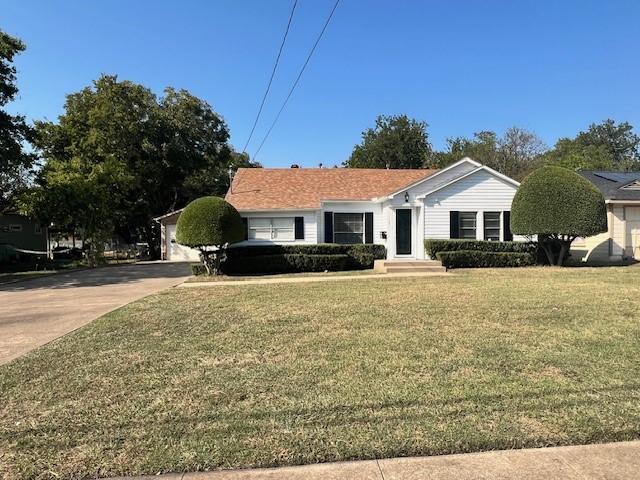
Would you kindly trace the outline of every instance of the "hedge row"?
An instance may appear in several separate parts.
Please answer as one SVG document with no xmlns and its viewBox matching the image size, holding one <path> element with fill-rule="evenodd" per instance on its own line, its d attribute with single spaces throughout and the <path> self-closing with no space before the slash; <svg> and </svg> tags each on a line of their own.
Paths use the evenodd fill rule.
<svg viewBox="0 0 640 480">
<path fill-rule="evenodd" d="M 537 248 L 536 242 L 518 242 L 512 241 L 504 242 L 475 240 L 453 239 L 426 239 L 424 242 L 426 252 L 430 258 L 437 258 L 438 252 L 469 251 L 492 252 L 524 253 L 529 254 L 535 252 Z"/>
<path fill-rule="evenodd" d="M 343 254 L 352 256 L 364 253 L 371 254 L 377 259 L 382 259 L 386 257 L 386 250 L 384 245 L 370 244 L 356 244 L 352 245 L 332 244 L 302 244 L 280 245 L 232 246 L 227 250 L 227 258 L 261 256 L 265 255 L 288 254 L 325 255 L 332 255 Z"/>
<path fill-rule="evenodd" d="M 246 273 L 280 273 L 284 271 L 289 272 L 355 270 L 373 268 L 374 260 L 386 258 L 386 250 L 383 245 L 367 244 L 348 245 L 330 244 L 317 244 L 301 245 L 272 245 L 233 247 L 227 250 L 227 259 L 223 265 L 224 272 L 229 274 Z M 314 260 L 313 257 L 347 257 L 343 265 L 337 259 L 326 268 L 321 268 L 314 265 L 332 261 L 330 260 Z M 276 256 L 294 256 L 292 255 L 312 257 L 308 260 L 300 260 L 297 256 L 295 262 L 295 269 L 286 259 L 276 260 Z M 260 257 L 271 257 L 267 260 L 263 259 L 255 260 Z M 273 265 L 270 270 L 264 264 Z"/>
<path fill-rule="evenodd" d="M 225 273 L 240 274 L 290 273 L 303 272 L 339 271 L 347 269 L 349 261 L 349 256 L 345 254 L 325 255 L 285 254 L 277 254 L 273 255 L 267 255 L 255 256 L 248 258 L 243 261 L 235 261 L 232 263 L 225 263 L 224 269 Z"/>
<path fill-rule="evenodd" d="M 355 270 L 373 268 L 374 260 L 386 258 L 386 250 L 383 245 L 369 244 L 346 245 L 330 244 L 318 244 L 298 245 L 270 245 L 231 247 L 226 252 L 227 257 L 221 268 L 227 274 L 251 274 L 280 273 Z M 194 276 L 206 273 L 203 266 L 193 265 Z"/>
<path fill-rule="evenodd" d="M 474 250 L 456 250 L 458 251 L 438 252 L 436 257 L 446 268 L 483 267 L 518 267 L 531 266 L 536 264 L 536 257 L 535 253 L 509 252 L 494 252 Z"/>
</svg>

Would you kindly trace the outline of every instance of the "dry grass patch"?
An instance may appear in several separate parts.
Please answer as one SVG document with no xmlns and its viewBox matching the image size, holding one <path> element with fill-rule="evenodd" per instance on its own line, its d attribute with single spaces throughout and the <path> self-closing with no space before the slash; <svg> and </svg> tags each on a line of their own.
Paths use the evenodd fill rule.
<svg viewBox="0 0 640 480">
<path fill-rule="evenodd" d="M 640 438 L 640 296 L 638 292 L 640 269 L 634 268 L 529 269 L 468 271 L 445 277 L 373 279 L 351 283 L 337 282 L 169 290 L 131 304 L 66 337 L 0 368 L 0 478 L 73 478 L 241 467 L 271 466 L 350 459 L 431 454 L 632 439 Z"/>
</svg>

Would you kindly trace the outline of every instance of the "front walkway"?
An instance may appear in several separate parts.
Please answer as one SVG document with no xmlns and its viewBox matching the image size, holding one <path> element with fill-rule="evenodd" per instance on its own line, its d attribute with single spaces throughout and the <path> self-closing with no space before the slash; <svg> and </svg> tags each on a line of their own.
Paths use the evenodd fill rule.
<svg viewBox="0 0 640 480">
<path fill-rule="evenodd" d="M 112 266 L 95 269 L 85 269 L 2 285 L 0 287 L 0 364 L 5 363 L 37 347 L 45 344 L 86 324 L 98 317 L 130 302 L 182 282 L 188 278 L 190 271 L 190 264 L 149 262 L 130 265 Z"/>
<path fill-rule="evenodd" d="M 406 273 L 396 273 L 339 275 L 317 276 L 280 277 L 270 278 L 266 275 L 265 278 L 256 278 L 244 280 L 240 277 L 236 280 L 215 280 L 199 282 L 193 281 L 187 282 L 179 285 L 179 287 L 184 288 L 226 286 L 232 285 L 236 286 L 247 285 L 274 284 L 323 282 L 330 281 L 351 281 L 386 278 L 423 277 L 444 276 L 448 276 L 452 274 L 448 272 L 408 272 Z"/>
<path fill-rule="evenodd" d="M 640 470 L 640 441 L 593 445 L 513 450 L 440 456 L 399 458 L 363 461 L 329 463 L 303 466 L 265 469 L 219 471 L 127 478 L 145 480 L 334 480 L 401 480 L 515 480 L 552 480 L 556 479 L 571 480 L 638 480 Z"/>
</svg>

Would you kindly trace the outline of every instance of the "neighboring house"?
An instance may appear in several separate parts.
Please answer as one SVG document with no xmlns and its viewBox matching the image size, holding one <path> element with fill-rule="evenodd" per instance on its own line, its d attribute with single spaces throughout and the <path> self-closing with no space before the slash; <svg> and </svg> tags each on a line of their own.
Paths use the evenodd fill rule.
<svg viewBox="0 0 640 480">
<path fill-rule="evenodd" d="M 15 256 L 15 249 L 42 252 L 46 253 L 48 248 L 47 229 L 38 222 L 28 217 L 13 213 L 9 213 L 0 215 L 0 262 L 11 256 Z"/>
<path fill-rule="evenodd" d="M 198 251 L 176 243 L 176 224 L 182 210 L 181 209 L 153 219 L 160 223 L 161 229 L 161 259 L 175 261 L 199 261 L 199 253 Z"/>
<path fill-rule="evenodd" d="M 511 203 L 519 184 L 514 180 L 468 158 L 464 159 L 442 170 L 401 170 L 332 168 L 327 169 L 309 168 L 272 169 L 265 168 L 239 169 L 225 198 L 239 211 L 245 223 L 246 238 L 241 245 L 308 243 L 373 243 L 386 245 L 388 259 L 425 259 L 424 238 L 464 238 L 499 241 L 512 239 L 509 227 Z M 163 260 L 198 260 L 197 251 L 175 244 L 175 226 L 180 210 L 155 219 L 161 223 Z"/>
<path fill-rule="evenodd" d="M 579 173 L 593 183 L 603 194 L 607 208 L 608 232 L 575 242 L 574 250 L 583 250 L 585 261 L 617 261 L 631 259 L 640 260 L 640 172 L 579 171 Z"/>
</svg>

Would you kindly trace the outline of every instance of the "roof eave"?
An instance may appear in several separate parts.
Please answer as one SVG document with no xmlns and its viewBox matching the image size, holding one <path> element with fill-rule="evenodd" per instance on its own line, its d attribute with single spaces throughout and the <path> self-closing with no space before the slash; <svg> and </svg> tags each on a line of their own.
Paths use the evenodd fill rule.
<svg viewBox="0 0 640 480">
<path fill-rule="evenodd" d="M 640 199 L 605 199 L 605 203 L 608 204 L 640 204 Z"/>
<path fill-rule="evenodd" d="M 165 218 L 166 218 L 181 212 L 185 209 L 183 208 L 176 210 L 168 213 L 161 216 L 155 217 L 153 219 L 154 221 L 159 222 Z"/>
<path fill-rule="evenodd" d="M 245 212 L 255 212 L 259 213 L 266 212 L 272 212 L 301 211 L 316 211 L 322 209 L 318 207 L 281 207 L 267 208 L 261 207 L 263 208 L 236 208 L 237 211 L 242 213 Z"/>
</svg>

